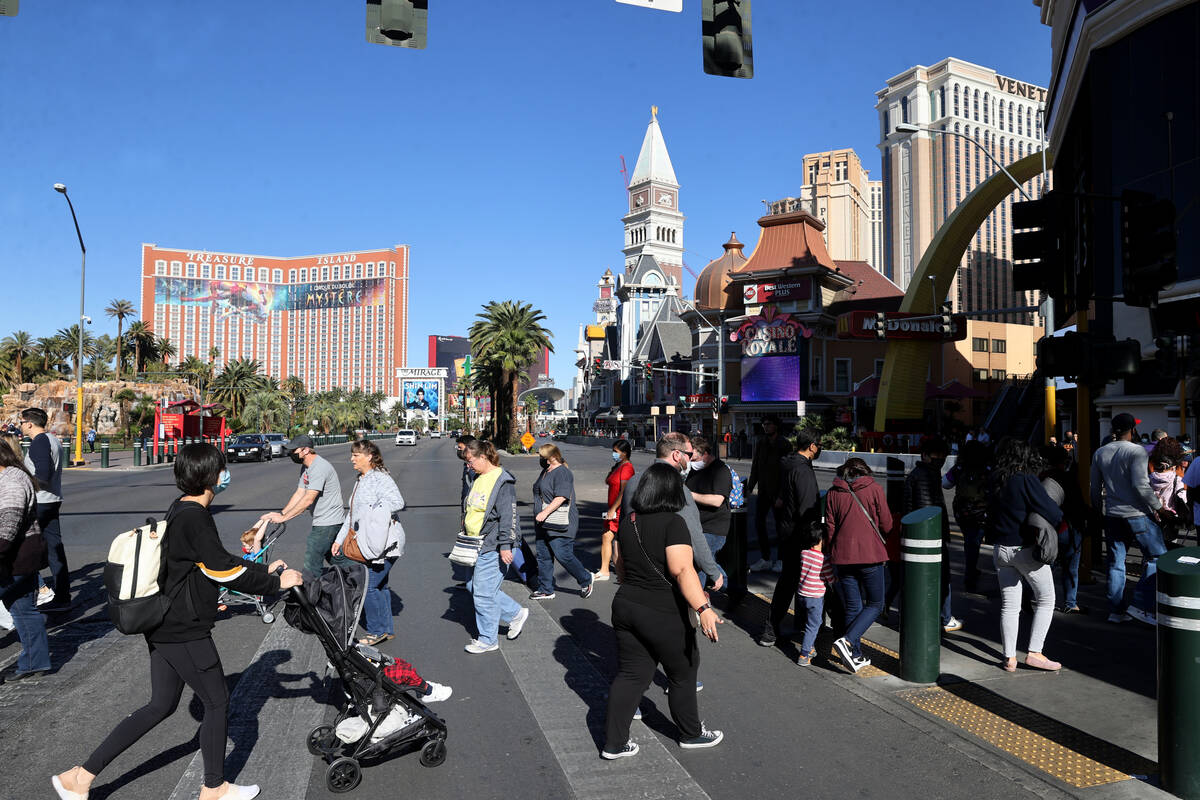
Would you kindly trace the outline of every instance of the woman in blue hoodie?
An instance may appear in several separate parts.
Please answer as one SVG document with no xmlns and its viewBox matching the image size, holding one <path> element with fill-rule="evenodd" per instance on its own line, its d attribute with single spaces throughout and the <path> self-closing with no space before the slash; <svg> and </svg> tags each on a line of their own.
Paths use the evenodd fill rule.
<svg viewBox="0 0 1200 800">
<path fill-rule="evenodd" d="M 489 442 L 474 440 L 465 446 L 466 463 L 477 475 L 464 504 L 464 529 L 467 534 L 482 537 L 481 549 L 467 588 L 472 594 L 476 612 L 477 637 L 465 646 L 466 653 L 481 654 L 499 649 L 498 630 L 500 625 L 508 625 L 507 639 L 517 639 L 530 613 L 501 590 L 504 576 L 513 560 L 513 549 L 519 541 L 519 519 L 516 507 L 515 477 L 502 467 L 495 447 Z"/>
</svg>

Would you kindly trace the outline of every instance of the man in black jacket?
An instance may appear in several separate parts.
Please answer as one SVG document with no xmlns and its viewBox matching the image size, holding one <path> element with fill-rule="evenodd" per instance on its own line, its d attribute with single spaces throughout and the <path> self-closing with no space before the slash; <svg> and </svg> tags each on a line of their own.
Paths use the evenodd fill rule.
<svg viewBox="0 0 1200 800">
<path fill-rule="evenodd" d="M 785 459 L 786 472 L 779 490 L 785 524 L 779 527 L 779 552 L 782 565 L 772 596 L 769 616 L 757 641 L 761 646 L 773 646 L 780 634 L 780 626 L 795 598 L 799 587 L 802 551 L 791 533 L 821 519 L 820 492 L 812 463 L 821 453 L 820 435 L 812 429 L 800 429 L 796 439 L 796 454 Z"/>
<path fill-rule="evenodd" d="M 949 539 L 950 531 L 949 516 L 943 492 L 942 469 L 945 464 L 949 448 L 941 438 L 929 438 L 922 443 L 920 449 L 920 460 L 905 478 L 903 514 L 929 506 L 939 507 L 942 512 L 941 522 L 942 532 L 941 589 L 941 623 L 945 632 L 954 632 L 962 629 L 963 623 L 951 614 L 951 575 L 949 561 Z"/>
<path fill-rule="evenodd" d="M 751 471 L 745 489 L 746 496 L 753 492 L 757 485 L 759 489 L 755 507 L 755 529 L 761 554 L 761 559 L 750 566 L 751 571 L 772 570 L 779 573 L 781 567 L 780 561 L 771 561 L 771 549 L 766 524 L 768 513 L 774 513 L 777 538 L 782 536 L 784 517 L 779 499 L 784 470 L 782 460 L 789 456 L 791 449 L 787 439 L 779 433 L 779 420 L 772 415 L 762 420 L 764 435 L 755 442 Z"/>
</svg>

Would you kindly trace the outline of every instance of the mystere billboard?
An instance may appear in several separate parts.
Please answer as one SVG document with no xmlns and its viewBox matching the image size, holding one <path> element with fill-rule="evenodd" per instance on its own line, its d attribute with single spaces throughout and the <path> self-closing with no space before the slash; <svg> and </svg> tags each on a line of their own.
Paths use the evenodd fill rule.
<svg viewBox="0 0 1200 800">
<path fill-rule="evenodd" d="M 265 322 L 270 311 L 344 308 L 383 305 L 386 299 L 386 280 L 372 279 L 281 285 L 205 279 L 155 277 L 155 303 L 159 304 L 205 308 L 215 312 L 219 321 L 229 317 L 244 318 L 254 322 Z"/>
</svg>

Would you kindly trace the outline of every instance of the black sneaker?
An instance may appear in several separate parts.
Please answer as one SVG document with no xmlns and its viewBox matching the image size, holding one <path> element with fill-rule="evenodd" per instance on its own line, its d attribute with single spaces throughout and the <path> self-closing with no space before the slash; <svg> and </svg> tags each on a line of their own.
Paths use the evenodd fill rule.
<svg viewBox="0 0 1200 800">
<path fill-rule="evenodd" d="M 834 642 L 834 646 L 840 660 L 844 666 L 853 671 L 858 671 L 854 669 L 854 660 L 852 649 L 850 644 L 846 638 L 842 637 Z"/>
<path fill-rule="evenodd" d="M 530 594 L 530 599 L 535 600 L 543 600 L 554 599 L 557 595 L 553 592 L 547 592 L 536 590 Z"/>
<path fill-rule="evenodd" d="M 767 627 L 760 635 L 757 640 L 757 643 L 761 646 L 766 647 L 770 647 L 775 645 L 777 641 L 777 635 L 773 628 Z"/>
<path fill-rule="evenodd" d="M 692 738 L 679 741 L 680 747 L 686 749 L 695 749 L 713 747 L 720 743 L 723 739 L 723 732 L 718 730 L 716 731 L 709 731 L 702 723 L 702 730 L 699 736 Z"/>
<path fill-rule="evenodd" d="M 594 588 L 594 580 L 585 587 L 580 590 L 580 595 L 581 599 L 588 599 L 592 595 Z"/>
<path fill-rule="evenodd" d="M 638 744 L 632 741 L 628 741 L 618 752 L 612 752 L 605 750 L 601 750 L 601 757 L 608 760 L 613 760 L 627 757 L 631 757 L 635 755 L 639 752 L 639 748 Z"/>
</svg>

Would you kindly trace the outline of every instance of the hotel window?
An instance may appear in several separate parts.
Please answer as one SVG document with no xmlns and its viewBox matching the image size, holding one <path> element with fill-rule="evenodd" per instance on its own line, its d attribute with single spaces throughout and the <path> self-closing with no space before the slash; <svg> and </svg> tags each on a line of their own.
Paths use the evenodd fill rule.
<svg viewBox="0 0 1200 800">
<path fill-rule="evenodd" d="M 241 280 L 241 268 L 238 266 L 230 266 L 230 280 Z"/>
<path fill-rule="evenodd" d="M 329 280 L 329 268 L 324 266 L 321 270 L 321 281 L 325 281 Z"/>
<path fill-rule="evenodd" d="M 297 279 L 297 272 L 294 268 L 289 271 L 289 283 L 295 283 Z"/>
<path fill-rule="evenodd" d="M 808 164 L 808 181 L 809 185 L 815 185 L 817 181 L 818 165 L 815 161 Z"/>
<path fill-rule="evenodd" d="M 960 88 L 958 84 L 954 84 L 953 99 L 954 116 L 960 116 L 960 109 L 959 98 Z"/>
<path fill-rule="evenodd" d="M 206 279 L 211 277 L 211 266 L 208 264 L 202 264 L 200 267 L 200 277 Z"/>
<path fill-rule="evenodd" d="M 302 284 L 307 281 L 307 270 L 303 268 L 299 270 L 299 280 Z"/>
<path fill-rule="evenodd" d="M 938 117 L 940 118 L 946 116 L 946 89 L 944 85 L 938 89 L 939 109 Z"/>
<path fill-rule="evenodd" d="M 1005 370 L 999 369 L 994 369 L 992 372 L 993 379 L 998 380 L 1003 380 L 1006 378 L 1006 374 Z"/>
<path fill-rule="evenodd" d="M 1009 134 L 1014 132 L 1013 116 L 1014 104 L 1011 100 L 1008 104 L 1007 127 Z"/>
<path fill-rule="evenodd" d="M 983 98 L 983 121 L 985 124 L 989 123 L 989 117 L 990 95 L 985 92 Z"/>
<path fill-rule="evenodd" d="M 282 269 L 273 269 L 273 281 L 276 283 L 282 283 Z"/>
<path fill-rule="evenodd" d="M 890 110 L 885 109 L 882 115 L 881 121 L 882 123 L 882 136 L 885 138 L 890 134 Z"/>
<path fill-rule="evenodd" d="M 170 274 L 173 276 L 180 276 L 182 271 L 182 262 L 176 261 L 172 261 Z"/>
<path fill-rule="evenodd" d="M 850 386 L 850 367 L 851 363 L 850 359 L 845 359 L 839 358 L 835 360 L 834 389 L 834 394 L 847 394 L 851 391 Z"/>
<path fill-rule="evenodd" d="M 978 89 L 975 89 L 973 95 L 973 117 L 974 121 L 979 121 L 979 108 L 980 94 Z"/>
<path fill-rule="evenodd" d="M 985 337 L 973 337 L 972 342 L 972 350 L 975 352 L 988 352 L 989 346 L 989 340 Z"/>
<path fill-rule="evenodd" d="M 1024 131 L 1023 116 L 1019 107 L 1018 106 L 1016 115 L 1017 123 L 1017 131 L 1018 135 L 1024 135 Z"/>
<path fill-rule="evenodd" d="M 167 271 L 167 265 L 165 260 L 155 260 L 155 275 L 165 275 Z"/>
<path fill-rule="evenodd" d="M 985 381 L 989 379 L 989 374 L 987 369 L 973 369 L 973 375 L 974 379 L 978 381 Z"/>
<path fill-rule="evenodd" d="M 224 279 L 226 275 L 226 270 L 224 265 L 217 265 L 215 268 L 215 275 L 216 279 Z"/>
<path fill-rule="evenodd" d="M 1006 339 L 992 339 L 992 353 L 1006 353 Z"/>
<path fill-rule="evenodd" d="M 1032 111 L 1032 107 L 1026 107 L 1026 125 L 1027 135 L 1031 137 L 1033 136 Z"/>
<path fill-rule="evenodd" d="M 364 265 L 360 264 L 355 264 L 354 269 L 354 278 L 361 278 L 363 275 L 362 270 Z"/>
<path fill-rule="evenodd" d="M 841 181 L 847 180 L 848 174 L 848 165 L 846 161 L 840 161 L 835 163 L 836 176 L 836 180 Z"/>
<path fill-rule="evenodd" d="M 909 123 L 908 114 L 908 97 L 901 97 L 901 118 L 902 123 Z"/>
<path fill-rule="evenodd" d="M 196 265 L 193 263 L 187 263 L 185 270 L 185 276 L 191 278 L 196 277 Z"/>
</svg>

